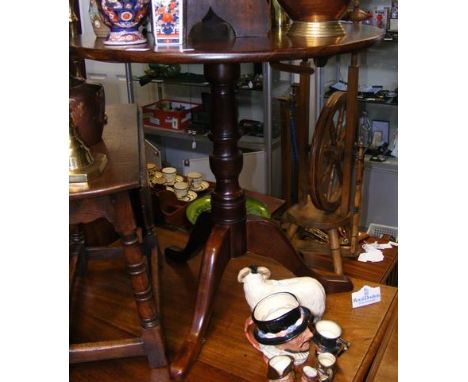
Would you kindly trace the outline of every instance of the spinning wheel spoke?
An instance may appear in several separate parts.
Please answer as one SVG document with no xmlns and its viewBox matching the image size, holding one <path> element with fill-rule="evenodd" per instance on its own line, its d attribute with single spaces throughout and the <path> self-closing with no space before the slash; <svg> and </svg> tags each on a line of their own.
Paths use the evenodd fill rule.
<svg viewBox="0 0 468 382">
<path fill-rule="evenodd" d="M 343 133 L 344 129 L 343 129 L 345 118 L 345 113 L 346 109 L 343 107 L 339 110 L 338 121 L 338 128 L 341 133 Z"/>
<path fill-rule="evenodd" d="M 309 194 L 313 203 L 318 208 L 330 212 L 335 211 L 339 206 L 341 199 L 343 180 L 343 175 L 342 162 L 344 154 L 344 148 L 346 132 L 346 93 L 342 92 L 335 92 L 328 100 L 322 111 L 318 120 L 311 147 L 312 159 L 309 169 Z"/>
<path fill-rule="evenodd" d="M 343 180 L 342 171 L 341 167 L 339 162 L 333 163 L 331 173 L 329 177 L 328 186 L 327 191 L 325 195 L 328 201 L 335 201 L 340 198 L 341 192 L 341 185 Z"/>
<path fill-rule="evenodd" d="M 336 172 L 339 183 L 342 184 L 343 180 L 343 173 L 341 163 L 337 162 L 335 168 L 336 168 Z"/>
<path fill-rule="evenodd" d="M 336 145 L 338 134 L 337 135 L 338 130 L 333 120 L 331 120 L 330 125 L 331 123 L 329 134 L 331 143 L 333 146 L 337 146 Z"/>
<path fill-rule="evenodd" d="M 334 187 L 336 182 L 335 181 L 335 166 L 332 166 L 332 171 L 329 178 L 328 187 L 326 196 L 328 200 L 332 200 L 332 195 L 335 187 Z"/>
</svg>

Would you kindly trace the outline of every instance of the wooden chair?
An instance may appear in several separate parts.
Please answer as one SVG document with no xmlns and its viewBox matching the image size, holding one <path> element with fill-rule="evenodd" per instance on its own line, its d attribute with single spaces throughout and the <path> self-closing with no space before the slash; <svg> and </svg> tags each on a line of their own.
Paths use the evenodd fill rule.
<svg viewBox="0 0 468 382">
<path fill-rule="evenodd" d="M 142 332 L 140 337 L 136 338 L 75 344 L 70 344 L 70 363 L 75 363 L 107 359 L 146 355 L 151 367 L 165 367 L 167 363 L 159 314 L 158 281 L 158 250 L 152 228 L 151 201 L 147 186 L 144 158 L 141 154 L 143 145 L 142 129 L 136 129 L 137 110 L 135 105 L 118 105 L 118 107 L 107 106 L 108 123 L 104 131 L 103 141 L 90 148 L 92 153 L 100 152 L 107 155 L 108 163 L 102 174 L 82 188 L 70 187 L 69 222 L 72 226 L 70 253 L 70 296 L 73 296 L 73 287 L 77 278 L 85 273 L 86 261 L 120 255 L 125 257 L 128 275 L 131 281 Z M 112 248 L 87 248 L 79 225 L 91 222 L 102 217 L 106 218 L 114 227 L 122 242 L 122 247 Z M 141 244 L 137 233 L 137 220 L 138 216 L 141 223 L 143 239 Z"/>
</svg>

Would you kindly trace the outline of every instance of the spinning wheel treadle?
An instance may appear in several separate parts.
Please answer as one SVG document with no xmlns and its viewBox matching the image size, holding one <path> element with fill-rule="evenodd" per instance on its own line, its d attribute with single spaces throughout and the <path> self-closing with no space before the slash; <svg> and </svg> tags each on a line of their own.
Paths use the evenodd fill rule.
<svg viewBox="0 0 468 382">
<path fill-rule="evenodd" d="M 311 160 L 309 168 L 309 193 L 314 205 L 318 208 L 328 212 L 335 212 L 340 205 L 343 188 L 343 170 L 346 129 L 346 93 L 342 92 L 334 92 L 320 113 L 311 145 Z"/>
</svg>

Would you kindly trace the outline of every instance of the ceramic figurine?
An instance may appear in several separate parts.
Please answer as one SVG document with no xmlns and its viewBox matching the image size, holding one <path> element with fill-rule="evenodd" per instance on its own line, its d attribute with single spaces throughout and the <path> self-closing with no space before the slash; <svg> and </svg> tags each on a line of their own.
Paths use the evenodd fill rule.
<svg viewBox="0 0 468 382">
<path fill-rule="evenodd" d="M 268 366 L 267 377 L 269 382 L 295 382 L 294 362 L 293 358 L 289 356 L 282 355 L 272 357 L 269 361 Z"/>
<path fill-rule="evenodd" d="M 302 371 L 301 379 L 300 382 L 319 382 L 319 379 L 320 381 L 318 370 L 310 366 L 305 366 Z"/>
<path fill-rule="evenodd" d="M 311 341 L 313 335 L 309 328 L 309 325 L 312 319 L 312 315 L 309 309 L 300 305 L 298 299 L 290 293 L 284 292 L 280 292 L 271 294 L 263 299 L 255 306 L 251 316 L 247 318 L 244 329 L 245 335 L 252 346 L 263 354 L 265 362 L 269 362 L 272 357 L 285 355 L 293 358 L 295 366 L 301 365 L 308 360 Z"/>
<path fill-rule="evenodd" d="M 252 311 L 258 302 L 266 296 L 276 292 L 289 292 L 295 295 L 298 299 L 301 305 L 309 309 L 313 316 L 313 321 L 316 322 L 322 317 L 325 311 L 325 305 L 326 295 L 323 286 L 315 279 L 311 277 L 298 277 L 280 280 L 269 280 L 271 273 L 267 267 L 260 266 L 258 267 L 253 265 L 242 269 L 238 272 L 238 281 L 244 284 L 244 288 L 245 298 Z"/>
<path fill-rule="evenodd" d="M 148 13 L 150 0 L 97 0 L 99 10 L 104 19 L 111 25 L 111 32 L 104 44 L 109 45 L 120 45 L 141 44 L 146 42 L 147 40 L 138 29 L 138 28 L 144 20 Z"/>
<path fill-rule="evenodd" d="M 89 11 L 89 15 L 92 26 L 95 33 L 97 37 L 102 38 L 107 38 L 110 33 L 110 25 L 111 24 L 107 25 L 103 17 L 99 11 L 98 6 L 96 2 L 98 0 L 90 0 Z"/>
</svg>

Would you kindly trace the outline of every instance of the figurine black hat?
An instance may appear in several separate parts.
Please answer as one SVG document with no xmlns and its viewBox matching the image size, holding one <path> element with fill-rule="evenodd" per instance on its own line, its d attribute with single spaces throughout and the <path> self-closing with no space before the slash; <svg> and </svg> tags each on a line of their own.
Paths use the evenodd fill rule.
<svg viewBox="0 0 468 382">
<path fill-rule="evenodd" d="M 286 292 L 279 292 L 270 295 L 259 301 L 252 312 L 252 318 L 255 324 L 254 332 L 253 333 L 256 340 L 260 343 L 266 345 L 277 345 L 285 343 L 296 337 L 306 329 L 312 317 L 310 310 L 302 306 L 293 294 Z"/>
</svg>

